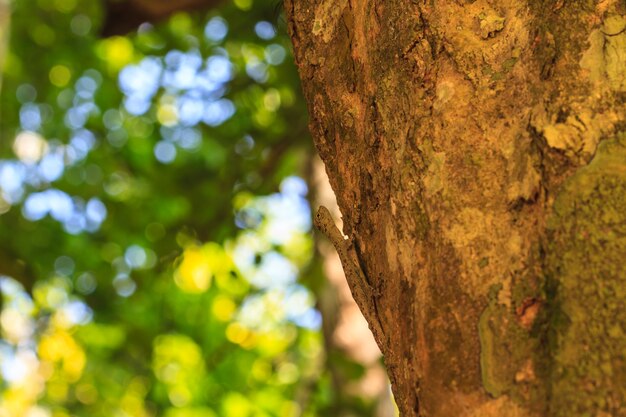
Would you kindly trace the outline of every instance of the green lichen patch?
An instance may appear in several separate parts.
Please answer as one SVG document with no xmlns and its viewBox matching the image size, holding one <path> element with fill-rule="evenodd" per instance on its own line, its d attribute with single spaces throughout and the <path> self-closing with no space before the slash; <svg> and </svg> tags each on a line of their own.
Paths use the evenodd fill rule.
<svg viewBox="0 0 626 417">
<path fill-rule="evenodd" d="M 522 303 L 515 303 L 507 305 L 500 302 L 500 293 L 504 290 L 502 285 L 494 285 L 490 287 L 488 297 L 489 301 L 478 322 L 479 337 L 481 350 L 480 361 L 483 387 L 494 399 L 506 394 L 519 404 L 532 404 L 532 408 L 539 411 L 543 409 L 545 402 L 545 393 L 540 382 L 543 378 L 543 371 L 541 367 L 545 362 L 545 351 L 542 347 L 543 339 L 539 324 L 541 320 L 536 320 L 536 324 L 527 328 L 522 326 L 516 312 Z M 528 282 L 527 278 L 513 284 L 512 292 L 518 296 L 522 293 L 528 294 L 529 287 L 521 282 Z M 537 290 L 532 293 L 537 297 Z"/>
<path fill-rule="evenodd" d="M 604 413 L 615 416 L 626 415 L 626 286 L 626 134 L 622 137 L 602 142 L 594 158 L 589 165 L 581 169 L 564 185 L 555 202 L 553 215 L 548 224 L 549 230 L 547 246 L 546 270 L 554 284 L 555 293 L 552 301 L 552 329 L 554 333 L 552 351 L 550 416 L 595 416 Z"/>
</svg>

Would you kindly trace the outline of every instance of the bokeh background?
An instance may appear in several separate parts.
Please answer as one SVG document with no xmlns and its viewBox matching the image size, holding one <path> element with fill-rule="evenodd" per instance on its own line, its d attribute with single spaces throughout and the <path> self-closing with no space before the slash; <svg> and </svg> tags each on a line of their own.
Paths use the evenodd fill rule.
<svg viewBox="0 0 626 417">
<path fill-rule="evenodd" d="M 396 414 L 378 350 L 350 297 L 332 247 L 311 230 L 311 204 L 334 202 L 307 132 L 306 115 L 280 5 L 266 0 L 199 1 L 181 1 L 145 0 L 0 0 L 0 62 L 4 61 L 0 97 L 0 417 L 193 417 L 392 416 Z"/>
</svg>

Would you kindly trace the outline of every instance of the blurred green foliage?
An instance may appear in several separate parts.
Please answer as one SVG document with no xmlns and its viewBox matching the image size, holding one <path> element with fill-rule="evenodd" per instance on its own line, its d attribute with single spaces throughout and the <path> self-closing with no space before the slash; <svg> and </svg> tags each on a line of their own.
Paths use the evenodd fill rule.
<svg viewBox="0 0 626 417">
<path fill-rule="evenodd" d="M 161 25 L 143 24 L 133 36 L 99 38 L 104 3 L 93 0 L 14 0 L 11 35 L 0 99 L 0 282 L 2 293 L 0 356 L 0 417 L 130 416 L 216 417 L 341 415 L 341 409 L 357 415 L 371 415 L 370 405 L 355 398 L 347 399 L 334 393 L 312 289 L 322 277 L 312 265 L 313 252 L 306 181 L 302 180 L 312 149 L 306 130 L 306 117 L 287 38 L 270 2 L 237 0 L 201 14 L 178 13 Z"/>
</svg>

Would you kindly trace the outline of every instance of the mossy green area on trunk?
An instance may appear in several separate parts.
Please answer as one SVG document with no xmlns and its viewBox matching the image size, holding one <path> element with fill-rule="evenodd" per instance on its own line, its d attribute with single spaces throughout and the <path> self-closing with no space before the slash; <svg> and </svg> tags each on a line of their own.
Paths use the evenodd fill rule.
<svg viewBox="0 0 626 417">
<path fill-rule="evenodd" d="M 620 137 L 602 142 L 590 164 L 582 168 L 567 181 L 555 201 L 554 212 L 548 224 L 546 271 L 555 289 L 554 299 L 551 300 L 553 341 L 551 348 L 550 416 L 626 416 L 626 357 L 626 318 L 624 311 L 626 304 L 626 263 L 624 257 L 626 253 L 626 133 Z"/>
<path fill-rule="evenodd" d="M 543 297 L 534 285 L 526 285 L 530 280 L 523 277 L 513 283 L 510 304 L 504 304 L 500 300 L 503 289 L 501 284 L 492 285 L 489 292 L 489 303 L 481 315 L 478 324 L 481 352 L 480 356 L 481 374 L 483 387 L 494 399 L 506 394 L 518 404 L 532 404 L 532 409 L 543 414 L 546 402 L 546 392 L 543 383 L 546 377 L 545 366 L 547 359 L 547 352 L 545 348 L 545 309 L 538 309 L 540 315 L 533 322 L 525 323 L 522 318 L 529 302 L 539 307 Z"/>
</svg>

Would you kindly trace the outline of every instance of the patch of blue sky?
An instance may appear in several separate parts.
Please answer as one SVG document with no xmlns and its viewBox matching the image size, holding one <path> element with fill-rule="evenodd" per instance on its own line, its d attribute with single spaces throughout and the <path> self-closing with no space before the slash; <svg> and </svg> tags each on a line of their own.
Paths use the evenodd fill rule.
<svg viewBox="0 0 626 417">
<path fill-rule="evenodd" d="M 94 197 L 89 200 L 86 205 L 85 210 L 85 215 L 88 221 L 99 226 L 106 219 L 107 215 L 107 211 L 106 207 L 103 202 L 99 199 Z"/>
<path fill-rule="evenodd" d="M 308 187 L 306 183 L 302 178 L 295 176 L 292 176 L 284 178 L 279 187 L 282 194 L 299 196 L 304 198 L 308 193 Z M 307 213 L 309 211 L 307 208 Z"/>
<path fill-rule="evenodd" d="M 313 329 L 318 329 L 321 324 L 321 315 L 314 307 L 315 302 L 313 297 L 309 290 L 302 286 L 297 284 L 286 287 L 284 294 L 284 302 L 287 318 L 298 326 Z"/>
<path fill-rule="evenodd" d="M 210 126 L 217 126 L 223 123 L 234 115 L 235 111 L 235 106 L 230 100 L 226 99 L 221 99 L 205 104 L 205 111 L 203 117 L 203 122 Z"/>
<path fill-rule="evenodd" d="M 75 82 L 76 91 L 79 96 L 84 99 L 88 99 L 92 98 L 98 87 L 98 82 L 93 78 L 89 76 L 83 75 Z"/>
<path fill-rule="evenodd" d="M 66 193 L 57 189 L 49 189 L 44 192 L 47 200 L 47 206 L 51 217 L 60 222 L 64 222 L 69 221 L 74 213 L 74 203 L 71 197 Z"/>
<path fill-rule="evenodd" d="M 287 320 L 301 327 L 313 329 L 318 329 L 321 324 L 321 314 L 313 307 L 314 299 L 307 289 L 299 285 L 291 285 L 269 289 L 264 292 L 248 296 L 243 302 L 236 319 L 247 327 L 262 331 L 266 331 L 281 325 Z"/>
<path fill-rule="evenodd" d="M 165 141 L 160 141 L 155 144 L 153 151 L 155 156 L 158 161 L 164 164 L 168 164 L 174 161 L 177 153 L 175 145 L 173 143 L 163 140 Z"/>
<path fill-rule="evenodd" d="M 197 128 L 191 127 L 178 126 L 172 127 L 162 126 L 160 129 L 161 134 L 166 141 L 175 143 L 180 147 L 187 150 L 192 150 L 196 149 L 200 146 L 202 138 L 202 134 Z"/>
<path fill-rule="evenodd" d="M 106 219 L 107 213 L 106 206 L 97 198 L 91 198 L 85 205 L 84 201 L 78 198 L 73 198 L 64 192 L 54 188 L 39 192 L 32 193 L 25 199 L 22 209 L 22 213 L 25 218 L 32 221 L 40 220 L 49 215 L 54 219 L 63 224 L 66 231 L 72 234 L 76 234 L 86 231 L 93 232 L 99 229 L 102 223 Z"/>
<path fill-rule="evenodd" d="M 209 99 L 216 99 L 221 97 L 224 93 L 224 86 L 220 83 L 211 80 L 206 71 L 204 72 L 200 71 L 196 76 L 196 81 L 195 90 L 191 91 L 197 91 Z"/>
<path fill-rule="evenodd" d="M 39 365 L 39 363 L 35 353 L 29 349 L 21 348 L 15 351 L 11 351 L 9 354 L 2 352 L 2 360 L 0 365 L 0 369 L 3 379 L 10 383 L 17 384 L 27 379 Z"/>
<path fill-rule="evenodd" d="M 67 127 L 73 129 L 79 129 L 83 127 L 86 123 L 89 117 L 93 113 L 98 113 L 99 111 L 98 107 L 94 103 L 90 102 L 83 102 L 72 107 L 67 110 L 64 121 Z"/>
<path fill-rule="evenodd" d="M 128 112 L 133 115 L 140 115 L 145 113 L 150 107 L 150 102 L 160 87 L 161 76 L 163 71 L 163 66 L 160 59 L 156 57 L 149 56 L 144 58 L 138 65 L 130 65 L 121 70 L 118 81 L 121 90 L 127 96 L 124 101 L 125 106 Z"/>
<path fill-rule="evenodd" d="M 273 194 L 265 199 L 264 203 L 266 206 L 265 212 L 269 213 L 269 220 L 266 226 L 266 233 L 271 242 L 278 245 L 286 244 L 291 241 L 294 235 L 308 232 L 311 227 L 311 222 L 310 207 L 307 201 L 303 197 L 292 194 Z"/>
<path fill-rule="evenodd" d="M 221 42 L 226 36 L 228 32 L 228 25 L 226 21 L 221 17 L 217 16 L 210 19 L 207 23 L 204 29 L 204 34 L 207 39 L 214 42 Z"/>
<path fill-rule="evenodd" d="M 21 106 L 20 111 L 20 123 L 23 130 L 37 131 L 41 127 L 42 121 L 42 117 L 39 106 L 32 103 L 28 103 Z"/>
<path fill-rule="evenodd" d="M 10 204 L 16 203 L 22 198 L 24 191 L 23 186 L 27 172 L 25 165 L 16 161 L 10 161 L 0 161 L 0 190 L 2 193 L 2 198 Z"/>
<path fill-rule="evenodd" d="M 0 292 L 5 296 L 5 306 L 9 306 L 22 314 L 30 314 L 34 309 L 34 304 L 32 299 L 28 293 L 24 289 L 23 285 L 17 281 L 9 277 L 0 274 Z"/>
<path fill-rule="evenodd" d="M 275 37 L 276 33 L 274 27 L 270 22 L 264 21 L 258 21 L 255 26 L 255 32 L 258 37 L 265 40 L 269 40 Z"/>
<path fill-rule="evenodd" d="M 260 288 L 264 288 L 283 287 L 296 281 L 298 270 L 286 257 L 276 251 L 271 251 L 264 254 L 261 259 L 261 262 L 254 274 L 250 278 L 250 282 L 254 285 Z"/>
<path fill-rule="evenodd" d="M 207 59 L 206 64 L 206 73 L 210 81 L 217 83 L 225 83 L 231 80 L 233 76 L 233 71 L 232 64 L 229 59 L 225 56 L 219 55 L 213 55 Z"/>
<path fill-rule="evenodd" d="M 177 105 L 178 115 L 180 123 L 186 126 L 193 126 L 199 123 L 202 119 L 204 112 L 204 102 L 200 99 L 187 94 L 177 99 Z"/>
<path fill-rule="evenodd" d="M 162 83 L 164 87 L 170 90 L 184 90 L 189 89 L 195 86 L 196 73 L 197 73 L 196 69 L 186 66 L 181 66 L 174 70 L 169 70 L 169 69 L 164 72 Z"/>
<path fill-rule="evenodd" d="M 150 99 L 147 99 L 141 96 L 126 96 L 123 102 L 125 109 L 132 115 L 137 116 L 145 114 L 150 108 L 152 103 L 151 103 Z"/>
<path fill-rule="evenodd" d="M 68 148 L 72 150 L 73 154 L 71 159 L 74 161 L 83 160 L 93 148 L 96 144 L 96 139 L 94 134 L 90 131 L 86 129 L 80 129 L 75 131 L 74 131 L 69 143 Z"/>
<path fill-rule="evenodd" d="M 50 183 L 55 181 L 61 177 L 65 170 L 64 155 L 62 148 L 56 148 L 58 149 L 45 155 L 38 164 L 37 171 L 42 181 Z"/>
<path fill-rule="evenodd" d="M 60 310 L 61 314 L 73 325 L 82 325 L 86 324 L 90 322 L 93 316 L 93 312 L 84 302 L 77 300 L 72 300 L 65 304 Z"/>
<path fill-rule="evenodd" d="M 199 148 L 201 144 L 202 139 L 201 132 L 197 129 L 188 127 L 186 128 L 179 129 L 180 134 L 177 136 L 176 143 L 182 148 L 188 150 L 194 150 Z"/>
<path fill-rule="evenodd" d="M 22 212 L 25 218 L 32 221 L 37 221 L 42 219 L 49 213 L 49 208 L 48 201 L 44 192 L 38 193 L 31 193 L 26 199 L 22 208 Z"/>
<path fill-rule="evenodd" d="M 70 217 L 63 222 L 63 225 L 66 232 L 76 235 L 87 229 L 87 222 L 85 216 L 79 211 L 75 209 L 70 216 Z"/>
</svg>

